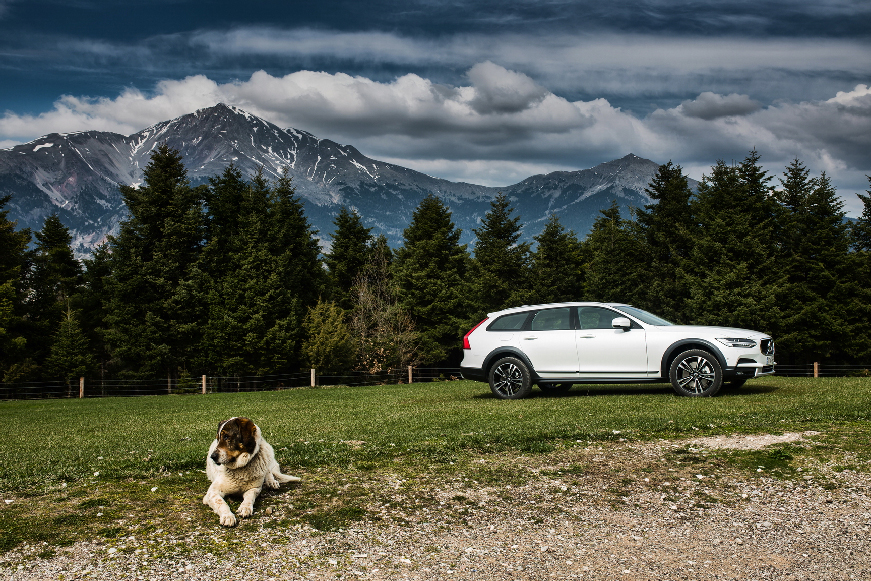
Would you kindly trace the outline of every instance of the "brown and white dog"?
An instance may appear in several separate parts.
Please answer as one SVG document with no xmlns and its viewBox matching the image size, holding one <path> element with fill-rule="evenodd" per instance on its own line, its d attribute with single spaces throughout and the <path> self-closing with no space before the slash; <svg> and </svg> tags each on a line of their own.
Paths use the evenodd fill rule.
<svg viewBox="0 0 871 581">
<path fill-rule="evenodd" d="M 253 505 L 264 484 L 270 488 L 277 489 L 280 483 L 299 481 L 298 477 L 282 474 L 275 458 L 272 446 L 263 439 L 260 428 L 249 419 L 244 417 L 234 417 L 219 424 L 216 438 L 211 444 L 206 462 L 206 473 L 212 484 L 203 499 L 203 503 L 208 505 L 219 515 L 221 524 L 225 526 L 234 526 L 237 520 L 224 499 L 226 495 L 242 494 L 243 500 L 238 509 L 238 515 L 244 518 L 253 514 Z"/>
</svg>

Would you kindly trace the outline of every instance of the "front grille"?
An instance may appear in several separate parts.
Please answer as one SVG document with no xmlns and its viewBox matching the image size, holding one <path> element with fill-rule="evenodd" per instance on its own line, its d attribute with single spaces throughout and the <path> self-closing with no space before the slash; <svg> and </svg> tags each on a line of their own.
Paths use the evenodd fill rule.
<svg viewBox="0 0 871 581">
<path fill-rule="evenodd" d="M 764 339 L 760 341 L 760 348 L 762 353 L 766 355 L 774 355 L 775 351 L 774 342 L 772 339 Z"/>
</svg>

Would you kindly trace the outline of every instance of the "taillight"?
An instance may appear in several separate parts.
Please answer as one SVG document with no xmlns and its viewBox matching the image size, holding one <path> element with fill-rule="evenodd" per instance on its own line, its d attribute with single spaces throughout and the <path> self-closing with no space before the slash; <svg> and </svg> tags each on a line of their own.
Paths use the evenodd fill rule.
<svg viewBox="0 0 871 581">
<path fill-rule="evenodd" d="M 477 324 L 463 336 L 463 349 L 471 349 L 469 341 L 469 336 L 482 324 L 489 319 L 485 318 Z"/>
</svg>

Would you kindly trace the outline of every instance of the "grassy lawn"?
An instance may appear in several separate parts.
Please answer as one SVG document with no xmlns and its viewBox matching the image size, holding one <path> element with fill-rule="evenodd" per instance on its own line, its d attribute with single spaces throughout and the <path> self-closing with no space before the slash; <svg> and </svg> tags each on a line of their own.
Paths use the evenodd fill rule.
<svg viewBox="0 0 871 581">
<path fill-rule="evenodd" d="M 216 516 L 199 502 L 208 485 L 204 472 L 205 454 L 220 420 L 242 415 L 252 418 L 275 448 L 284 471 L 304 478 L 296 488 L 282 519 L 261 526 L 282 526 L 303 522 L 325 531 L 366 516 L 362 497 L 369 493 L 363 483 L 396 474 L 412 480 L 419 474 L 454 474 L 478 470 L 472 459 L 542 455 L 592 442 L 683 438 L 704 435 L 816 430 L 823 434 L 815 448 L 780 448 L 770 452 L 722 453 L 721 459 L 750 474 L 759 466 L 780 467 L 785 475 L 801 454 L 856 459 L 853 468 L 863 468 L 871 457 L 871 380 L 864 378 L 772 378 L 752 381 L 740 389 L 701 399 L 675 397 L 668 386 L 577 386 L 563 397 L 547 397 L 538 390 L 527 400 L 503 401 L 492 398 L 486 384 L 466 381 L 381 386 L 316 388 L 254 393 L 0 402 L 0 421 L 4 427 L 0 455 L 0 552 L 24 542 L 46 542 L 48 548 L 94 537 L 110 538 L 132 531 L 177 531 L 196 526 L 218 529 Z M 265 494 L 258 503 L 256 517 L 285 493 L 286 485 L 280 492 Z M 511 474 L 492 470 L 487 477 L 493 481 Z"/>
</svg>

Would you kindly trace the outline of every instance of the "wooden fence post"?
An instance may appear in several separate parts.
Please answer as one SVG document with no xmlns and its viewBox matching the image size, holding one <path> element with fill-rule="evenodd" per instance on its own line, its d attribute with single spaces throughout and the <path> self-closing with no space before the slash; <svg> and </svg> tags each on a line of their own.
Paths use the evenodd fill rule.
<svg viewBox="0 0 871 581">
<path fill-rule="evenodd" d="M 202 394 L 205 395 L 207 390 L 207 377 L 206 375 L 202 375 Z"/>
<path fill-rule="evenodd" d="M 84 377 L 80 377 L 79 386 L 79 398 L 83 398 L 84 396 L 84 391 L 85 379 Z"/>
<path fill-rule="evenodd" d="M 814 378 L 818 378 L 819 376 L 819 362 L 814 362 Z"/>
<path fill-rule="evenodd" d="M 409 365 L 408 368 L 408 383 L 411 384 L 413 380 L 413 369 L 411 365 Z"/>
<path fill-rule="evenodd" d="M 311 371 L 311 382 L 310 380 L 311 387 L 315 387 L 317 385 L 316 378 L 316 369 L 312 368 Z"/>
</svg>

